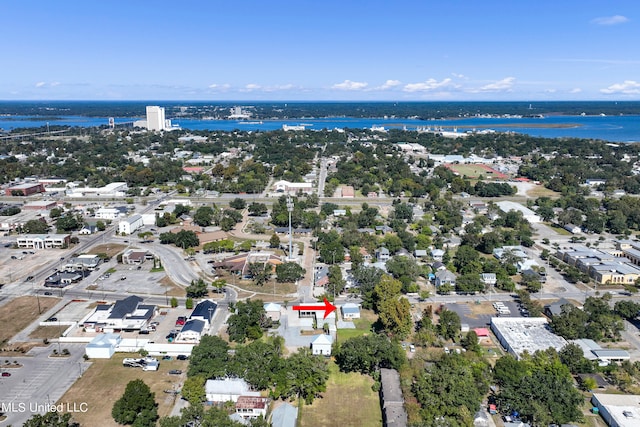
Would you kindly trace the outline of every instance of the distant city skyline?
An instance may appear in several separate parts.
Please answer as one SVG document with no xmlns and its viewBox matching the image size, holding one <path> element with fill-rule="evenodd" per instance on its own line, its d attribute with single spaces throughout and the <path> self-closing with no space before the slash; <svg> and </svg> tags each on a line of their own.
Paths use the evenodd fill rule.
<svg viewBox="0 0 640 427">
<path fill-rule="evenodd" d="M 24 0 L 3 2 L 3 22 L 0 33 L 4 42 L 0 100 L 115 100 L 276 101 L 473 101 L 640 100 L 640 51 L 634 44 L 640 37 L 640 4 L 632 0 L 614 1 L 576 0 L 524 2 L 511 0 L 393 1 L 270 1 L 249 0 L 241 3 L 196 0 L 180 3 L 159 0 L 152 2 L 133 2 L 118 0 L 107 2 Z"/>
</svg>

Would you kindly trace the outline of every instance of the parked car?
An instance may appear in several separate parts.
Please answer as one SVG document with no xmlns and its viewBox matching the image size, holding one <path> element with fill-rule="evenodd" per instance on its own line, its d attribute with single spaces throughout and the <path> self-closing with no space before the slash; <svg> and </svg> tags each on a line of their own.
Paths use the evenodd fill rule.
<svg viewBox="0 0 640 427">
<path fill-rule="evenodd" d="M 175 370 L 171 370 L 170 369 L 169 374 L 175 375 L 179 375 L 183 373 L 182 372 L 181 370 L 177 370 L 173 369 Z"/>
<path fill-rule="evenodd" d="M 51 317 L 47 319 L 47 322 L 54 322 L 58 320 L 56 317 Z"/>
<path fill-rule="evenodd" d="M 43 295 L 47 296 L 51 296 L 52 294 L 52 293 L 48 291 L 43 293 L 45 294 Z"/>
<path fill-rule="evenodd" d="M 171 358 L 173 357 L 166 355 L 162 357 L 162 360 L 169 360 L 169 361 L 173 359 Z"/>
<path fill-rule="evenodd" d="M 32 281 L 34 278 L 35 277 L 31 275 L 27 277 L 26 280 L 27 281 Z"/>
<path fill-rule="evenodd" d="M 189 357 L 186 355 L 179 355 L 175 358 L 177 358 L 177 360 L 188 360 Z"/>
<path fill-rule="evenodd" d="M 184 316 L 179 316 L 176 321 L 175 324 L 175 326 L 183 326 L 186 322 L 186 317 Z"/>
<path fill-rule="evenodd" d="M 11 375 L 11 373 L 7 372 L 2 372 L 2 377 L 10 377 Z"/>
</svg>

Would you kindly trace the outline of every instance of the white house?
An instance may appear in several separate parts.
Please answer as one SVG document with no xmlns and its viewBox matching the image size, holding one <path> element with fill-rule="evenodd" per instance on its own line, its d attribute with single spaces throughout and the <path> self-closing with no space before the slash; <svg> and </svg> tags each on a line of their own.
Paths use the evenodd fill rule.
<svg viewBox="0 0 640 427">
<path fill-rule="evenodd" d="M 431 251 L 431 255 L 434 261 L 442 261 L 444 256 L 445 252 L 444 250 L 435 248 Z"/>
<path fill-rule="evenodd" d="M 118 230 L 119 234 L 124 234 L 128 235 L 133 233 L 144 226 L 144 224 L 142 216 L 138 214 L 135 214 L 131 216 L 120 220 L 118 226 Z"/>
<path fill-rule="evenodd" d="M 223 379 L 210 379 L 206 381 L 205 387 L 206 399 L 211 402 L 229 402 L 227 401 L 237 402 L 240 396 L 250 396 L 259 397 L 261 393 L 250 391 L 250 387 L 244 379 L 232 378 L 225 378 Z"/>
<path fill-rule="evenodd" d="M 273 321 L 279 321 L 281 316 L 281 306 L 280 304 L 272 303 L 265 303 L 263 307 L 264 307 L 266 314 L 266 316 L 272 320 Z"/>
<path fill-rule="evenodd" d="M 330 356 L 332 349 L 333 339 L 331 335 L 322 334 L 317 336 L 317 338 L 313 340 L 311 344 L 312 354 L 319 355 Z"/>
<path fill-rule="evenodd" d="M 217 308 L 217 304 L 211 300 L 203 300 L 197 304 L 189 317 L 190 320 L 199 320 L 204 322 L 204 328 L 208 328 L 215 313 Z"/>
<path fill-rule="evenodd" d="M 313 184 L 305 182 L 301 183 L 293 183 L 285 180 L 281 180 L 273 183 L 273 189 L 277 192 L 292 194 L 296 194 L 299 192 L 307 193 L 310 194 L 313 190 Z"/>
<path fill-rule="evenodd" d="M 236 414 L 240 417 L 246 420 L 261 416 L 266 419 L 266 415 L 269 399 L 265 397 L 251 396 L 243 396 L 245 395 L 239 397 L 236 403 Z"/>
<path fill-rule="evenodd" d="M 388 261 L 390 257 L 390 253 L 388 249 L 384 247 L 379 248 L 375 250 L 375 255 L 376 259 L 380 262 L 384 262 Z"/>
<path fill-rule="evenodd" d="M 183 326 L 181 330 L 178 334 L 176 338 L 175 342 L 184 343 L 199 343 L 203 333 L 205 326 L 205 321 L 196 319 L 189 319 Z"/>
<path fill-rule="evenodd" d="M 119 218 L 121 216 L 121 212 L 119 209 L 113 208 L 105 208 L 103 207 L 95 211 L 95 217 L 99 219 L 102 219 L 111 220 Z"/>
<path fill-rule="evenodd" d="M 352 303 L 347 303 L 343 305 L 342 304 L 341 310 L 343 319 L 346 320 L 360 319 L 360 307 L 358 304 Z"/>
</svg>

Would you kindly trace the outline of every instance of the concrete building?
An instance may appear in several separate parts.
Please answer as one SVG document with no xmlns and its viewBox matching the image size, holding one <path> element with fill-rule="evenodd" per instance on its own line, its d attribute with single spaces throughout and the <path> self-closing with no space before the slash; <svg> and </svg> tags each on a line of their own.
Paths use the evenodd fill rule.
<svg viewBox="0 0 640 427">
<path fill-rule="evenodd" d="M 523 213 L 523 218 L 532 223 L 537 223 L 541 222 L 541 218 L 535 212 L 519 203 L 508 201 L 502 201 L 494 203 L 505 213 L 512 211 L 517 211 Z"/>
<path fill-rule="evenodd" d="M 545 350 L 549 348 L 553 348 L 559 352 L 568 342 L 563 338 L 551 332 L 546 319 L 541 317 L 520 318 L 504 317 L 493 317 L 491 320 L 491 329 L 500 343 L 508 352 L 512 354 L 519 360 L 525 352 L 532 354 L 539 350 Z"/>
<path fill-rule="evenodd" d="M 76 187 L 68 189 L 65 193 L 70 197 L 86 197 L 84 196 L 93 197 L 125 197 L 128 189 L 126 182 L 114 182 L 101 187 Z"/>
<path fill-rule="evenodd" d="M 24 183 L 11 186 L 5 189 L 5 196 L 27 196 L 31 195 L 45 192 L 43 184 L 39 183 Z"/>
<path fill-rule="evenodd" d="M 92 359 L 103 358 L 107 359 L 112 357 L 116 350 L 122 339 L 119 334 L 107 333 L 109 334 L 99 334 L 85 347 L 85 354 Z"/>
<path fill-rule="evenodd" d="M 131 216 L 120 220 L 118 226 L 118 230 L 119 234 L 123 234 L 128 235 L 133 233 L 144 226 L 144 223 L 141 215 L 135 214 Z"/>
<path fill-rule="evenodd" d="M 112 220 L 116 219 L 122 216 L 122 212 L 118 209 L 114 208 L 108 208 L 102 207 L 95 211 L 95 218 L 101 219 Z"/>
<path fill-rule="evenodd" d="M 20 236 L 16 240 L 17 248 L 34 249 L 50 249 L 54 248 L 59 249 L 69 247 L 71 235 L 69 234 L 58 234 L 44 235 L 33 234 Z"/>
<path fill-rule="evenodd" d="M 603 394 L 599 393 L 594 393 L 591 400 L 594 407 L 598 408 L 598 412 L 602 418 L 609 427 L 636 427 L 640 425 L 640 395 Z"/>
<path fill-rule="evenodd" d="M 146 124 L 147 130 L 154 131 L 161 131 L 167 128 L 166 124 L 165 111 L 164 107 L 154 106 L 146 106 Z"/>
<path fill-rule="evenodd" d="M 295 183 L 284 180 L 281 180 L 274 183 L 272 187 L 276 192 L 294 195 L 300 192 L 304 193 L 309 194 L 313 192 L 313 184 L 305 182 L 299 183 Z"/>
</svg>

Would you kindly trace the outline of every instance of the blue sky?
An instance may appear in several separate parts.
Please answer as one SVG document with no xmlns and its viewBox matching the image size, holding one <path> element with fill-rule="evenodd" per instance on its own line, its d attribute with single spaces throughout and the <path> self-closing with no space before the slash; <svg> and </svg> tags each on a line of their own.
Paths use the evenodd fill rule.
<svg viewBox="0 0 640 427">
<path fill-rule="evenodd" d="M 446 0 L 436 1 L 322 0 L 245 0 L 241 2 L 210 0 L 163 1 L 9 0 L 2 1 L 0 96 L 2 100 L 340 100 L 422 101 L 593 100 L 640 100 L 640 3 L 636 0 L 615 1 L 571 0 Z"/>
</svg>

